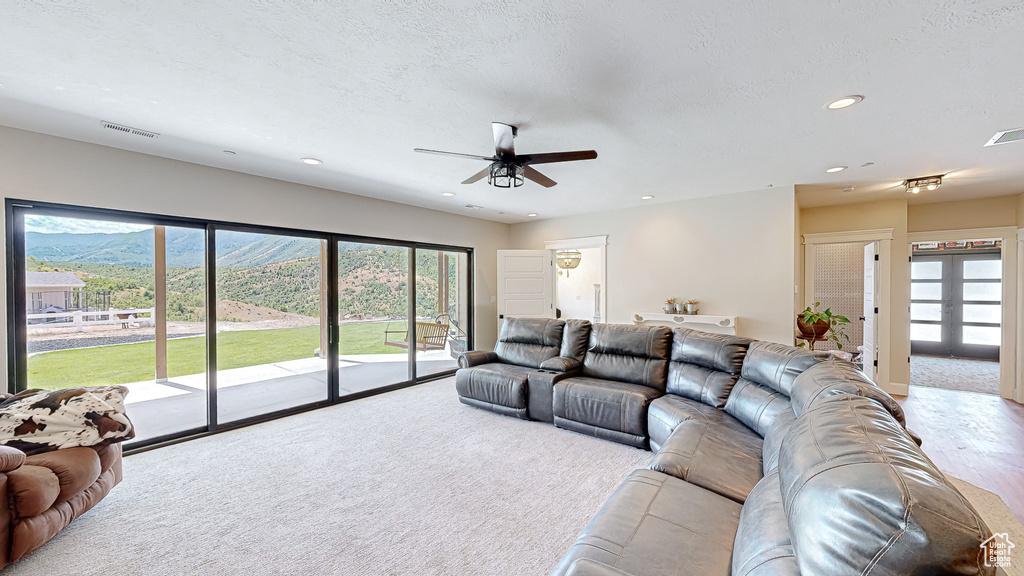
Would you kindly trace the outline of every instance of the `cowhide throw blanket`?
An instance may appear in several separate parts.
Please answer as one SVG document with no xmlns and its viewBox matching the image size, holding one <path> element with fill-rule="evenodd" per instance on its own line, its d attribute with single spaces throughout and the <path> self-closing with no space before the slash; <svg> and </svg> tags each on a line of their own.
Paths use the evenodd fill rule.
<svg viewBox="0 0 1024 576">
<path fill-rule="evenodd" d="M 134 427 L 125 413 L 124 400 L 129 390 L 123 386 L 98 386 L 53 391 L 34 389 L 25 390 L 0 402 L 0 444 L 19 449 L 29 455 L 71 447 L 108 445 L 135 437 Z"/>
</svg>

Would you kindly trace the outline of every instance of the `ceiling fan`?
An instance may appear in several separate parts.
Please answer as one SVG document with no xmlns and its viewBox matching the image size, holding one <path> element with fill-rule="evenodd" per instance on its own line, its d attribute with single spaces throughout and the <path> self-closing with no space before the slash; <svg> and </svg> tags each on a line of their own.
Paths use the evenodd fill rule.
<svg viewBox="0 0 1024 576">
<path fill-rule="evenodd" d="M 555 181 L 542 174 L 530 165 L 536 164 L 595 159 L 598 154 L 593 150 L 516 155 L 513 140 L 517 134 L 517 127 L 499 122 L 491 122 L 495 145 L 495 155 L 490 157 L 417 148 L 413 150 L 418 152 L 490 161 L 490 165 L 462 182 L 464 184 L 472 184 L 487 176 L 489 185 L 503 188 L 520 187 L 526 178 L 547 188 L 557 185 Z"/>
</svg>

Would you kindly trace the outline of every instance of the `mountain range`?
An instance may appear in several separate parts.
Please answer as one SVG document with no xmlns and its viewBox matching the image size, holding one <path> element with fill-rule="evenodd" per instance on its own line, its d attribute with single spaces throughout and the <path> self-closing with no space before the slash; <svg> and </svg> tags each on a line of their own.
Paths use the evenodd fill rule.
<svg viewBox="0 0 1024 576">
<path fill-rule="evenodd" d="M 26 255 L 42 262 L 74 262 L 144 267 L 153 267 L 154 231 L 151 229 L 133 232 L 74 234 L 26 232 Z M 253 267 L 311 257 L 318 257 L 320 253 L 320 240 L 314 239 L 231 231 L 217 231 L 217 265 L 228 267 Z M 205 231 L 185 228 L 167 227 L 166 232 L 167 266 L 183 268 L 201 267 L 204 263 Z M 341 251 L 362 248 L 359 244 L 341 243 Z"/>
</svg>

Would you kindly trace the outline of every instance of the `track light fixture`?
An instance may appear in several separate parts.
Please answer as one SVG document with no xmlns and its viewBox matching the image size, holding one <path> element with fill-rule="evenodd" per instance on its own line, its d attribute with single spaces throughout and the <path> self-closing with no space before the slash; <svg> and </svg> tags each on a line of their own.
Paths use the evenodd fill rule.
<svg viewBox="0 0 1024 576">
<path fill-rule="evenodd" d="M 942 183 L 942 176 L 940 175 L 905 180 L 905 186 L 908 193 L 917 194 L 923 189 L 931 191 L 937 189 Z"/>
</svg>

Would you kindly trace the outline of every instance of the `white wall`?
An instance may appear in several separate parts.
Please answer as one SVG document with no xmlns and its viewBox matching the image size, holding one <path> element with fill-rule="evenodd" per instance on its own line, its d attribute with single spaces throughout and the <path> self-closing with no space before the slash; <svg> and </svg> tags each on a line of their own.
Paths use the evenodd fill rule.
<svg viewBox="0 0 1024 576">
<path fill-rule="evenodd" d="M 496 305 L 490 301 L 496 294 L 496 250 L 510 247 L 508 225 L 291 183 L 8 128 L 0 126 L 0 197 L 12 198 L 292 228 L 428 242 L 475 248 L 476 347 L 486 349 L 493 347 L 496 330 Z M 6 266 L 0 272 L 5 288 L 0 297 L 1 309 L 6 316 Z M 6 329 L 0 336 L 0 356 L 6 360 Z M 6 368 L 0 377 L 6 382 Z"/>
<path fill-rule="evenodd" d="M 750 337 L 792 344 L 794 336 L 794 263 L 795 193 L 793 186 L 645 206 L 602 213 L 516 224 L 511 226 L 511 244 L 514 249 L 544 249 L 544 241 L 608 234 L 607 287 L 608 323 L 631 323 L 636 312 L 660 312 L 666 297 L 698 298 L 702 314 L 738 315 L 738 334 Z"/>
</svg>

